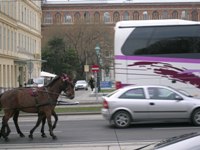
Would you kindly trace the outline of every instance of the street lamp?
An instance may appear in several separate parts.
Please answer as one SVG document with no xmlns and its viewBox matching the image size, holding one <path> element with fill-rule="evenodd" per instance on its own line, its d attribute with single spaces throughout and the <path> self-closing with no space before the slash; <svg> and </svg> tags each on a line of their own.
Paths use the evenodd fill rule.
<svg viewBox="0 0 200 150">
<path fill-rule="evenodd" d="M 101 50 L 99 45 L 97 42 L 95 49 L 97 57 L 97 63 L 99 66 L 100 70 L 97 74 L 97 82 L 98 92 L 101 90 L 100 87 L 101 73 L 100 59 L 100 50 Z"/>
</svg>

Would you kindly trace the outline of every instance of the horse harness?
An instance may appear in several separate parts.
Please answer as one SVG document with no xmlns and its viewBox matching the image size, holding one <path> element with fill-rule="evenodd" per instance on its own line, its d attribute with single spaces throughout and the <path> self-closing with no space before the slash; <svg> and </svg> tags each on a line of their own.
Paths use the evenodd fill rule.
<svg viewBox="0 0 200 150">
<path fill-rule="evenodd" d="M 45 89 L 43 90 L 38 90 L 38 88 L 31 88 L 30 92 L 29 90 L 30 93 L 29 93 L 33 98 L 34 96 L 35 102 L 35 106 L 37 109 L 38 112 L 39 110 L 39 108 L 43 106 L 49 105 L 53 106 L 51 105 L 56 105 L 56 103 L 50 98 L 49 93 L 47 87 L 42 87 Z M 43 91 L 47 94 L 47 98 L 48 102 L 44 103 L 40 103 L 40 100 L 38 99 L 39 93 L 37 92 L 42 91 L 43 93 Z"/>
</svg>

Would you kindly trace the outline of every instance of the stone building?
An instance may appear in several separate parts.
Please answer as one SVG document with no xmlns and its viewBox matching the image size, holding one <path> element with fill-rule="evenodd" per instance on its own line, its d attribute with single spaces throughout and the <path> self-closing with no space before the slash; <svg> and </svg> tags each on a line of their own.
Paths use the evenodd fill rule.
<svg viewBox="0 0 200 150">
<path fill-rule="evenodd" d="M 63 26 L 67 27 L 72 26 L 76 23 L 84 20 L 88 25 L 93 24 L 102 23 L 106 25 L 114 32 L 114 27 L 116 22 L 123 20 L 137 20 L 160 19 L 180 19 L 198 21 L 200 20 L 200 0 L 189 0 L 191 1 L 185 0 L 66 0 L 58 0 L 60 1 L 52 0 L 44 0 L 42 6 L 42 10 L 43 14 L 42 17 L 42 35 L 43 33 L 42 45 L 45 45 L 48 40 L 49 36 L 50 35 L 46 36 L 46 33 L 49 32 L 49 27 L 57 25 Z M 109 35 L 114 38 L 114 33 Z M 109 50 L 113 53 L 113 48 Z"/>
<path fill-rule="evenodd" d="M 41 7 L 41 2 L 33 0 L 1 0 L 0 3 L 0 87 L 1 91 L 5 89 L 16 87 L 23 86 L 25 82 L 27 82 L 28 78 L 39 75 L 41 68 L 41 18 L 42 14 Z"/>
<path fill-rule="evenodd" d="M 190 0 L 192 1 L 184 0 L 164 0 L 166 1 L 160 0 L 125 0 L 121 1 L 117 0 L 92 0 L 94 1 L 88 0 L 77 1 L 75 0 L 61 1 L 44 0 L 42 7 L 43 16 L 42 23 L 43 26 L 47 25 L 56 24 L 72 25 L 75 22 L 81 19 L 83 19 L 90 23 L 103 21 L 106 24 L 110 24 L 114 25 L 117 21 L 124 20 L 136 20 L 159 19 L 181 19 L 198 21 L 200 18 L 199 16 L 200 12 L 200 1 L 196 0 Z"/>
</svg>

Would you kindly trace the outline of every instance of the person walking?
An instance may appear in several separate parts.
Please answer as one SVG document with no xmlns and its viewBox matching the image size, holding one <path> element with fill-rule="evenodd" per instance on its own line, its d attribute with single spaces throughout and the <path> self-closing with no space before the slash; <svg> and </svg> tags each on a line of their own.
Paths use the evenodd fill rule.
<svg viewBox="0 0 200 150">
<path fill-rule="evenodd" d="M 89 81 L 89 85 L 90 85 L 92 92 L 94 88 L 94 79 L 91 77 Z"/>
</svg>

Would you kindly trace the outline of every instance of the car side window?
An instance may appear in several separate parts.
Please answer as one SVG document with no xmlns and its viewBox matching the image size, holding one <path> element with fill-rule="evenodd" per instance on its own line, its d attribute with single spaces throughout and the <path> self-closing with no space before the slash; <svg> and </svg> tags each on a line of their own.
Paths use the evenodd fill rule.
<svg viewBox="0 0 200 150">
<path fill-rule="evenodd" d="M 149 89 L 148 87 L 148 92 L 151 100 L 152 99 L 157 99 L 172 100 L 176 100 L 176 97 L 180 97 L 179 95 L 172 91 L 164 88 L 150 87 Z"/>
<path fill-rule="evenodd" d="M 128 99 L 145 99 L 145 96 L 143 88 L 139 88 L 135 89 L 131 89 L 122 94 L 119 98 Z"/>
</svg>

